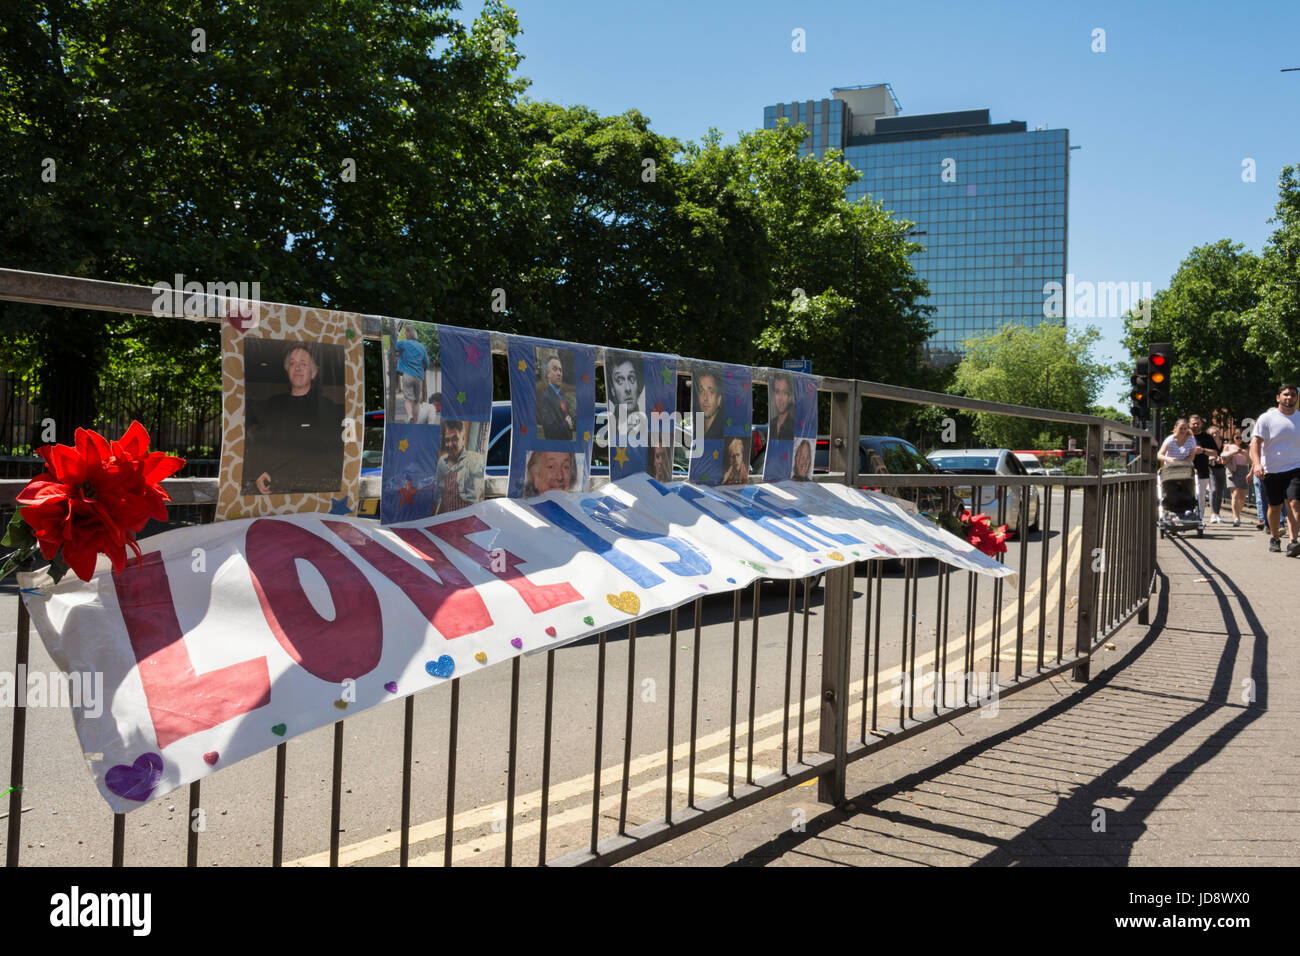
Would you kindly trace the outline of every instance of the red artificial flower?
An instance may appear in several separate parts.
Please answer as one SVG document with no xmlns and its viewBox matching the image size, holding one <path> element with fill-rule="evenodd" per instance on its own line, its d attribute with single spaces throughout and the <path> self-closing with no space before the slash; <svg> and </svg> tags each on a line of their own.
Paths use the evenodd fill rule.
<svg viewBox="0 0 1300 956">
<path fill-rule="evenodd" d="M 995 530 L 991 528 L 989 516 L 983 514 L 972 516 L 970 511 L 966 509 L 961 516 L 962 524 L 968 527 L 967 542 L 989 557 L 1006 552 L 1007 525 L 1002 525 Z"/>
<path fill-rule="evenodd" d="M 170 498 L 159 484 L 185 465 L 184 459 L 158 452 L 148 453 L 149 436 L 144 427 L 134 420 L 120 441 L 109 442 L 93 431 L 77 428 L 74 447 L 55 444 L 37 450 L 48 470 L 34 478 L 16 498 L 22 518 L 30 527 L 46 561 L 59 556 L 78 577 L 89 582 L 99 553 L 109 556 L 114 572 L 124 571 L 128 546 L 140 560 L 141 552 L 133 537 L 151 518 L 166 521 L 166 503 Z"/>
</svg>

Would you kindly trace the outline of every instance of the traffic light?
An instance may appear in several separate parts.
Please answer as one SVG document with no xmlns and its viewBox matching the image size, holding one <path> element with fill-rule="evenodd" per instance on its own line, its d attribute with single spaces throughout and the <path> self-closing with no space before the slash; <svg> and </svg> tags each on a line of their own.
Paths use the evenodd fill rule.
<svg viewBox="0 0 1300 956">
<path fill-rule="evenodd" d="M 1149 379 L 1148 375 L 1149 359 L 1139 359 L 1136 364 L 1136 370 L 1130 379 L 1132 387 L 1130 412 L 1134 422 L 1145 421 L 1149 418 Z"/>
<path fill-rule="evenodd" d="M 1152 343 L 1148 349 L 1149 404 L 1153 407 L 1161 407 L 1168 404 L 1170 399 L 1170 376 L 1174 359 L 1174 353 L 1171 343 Z"/>
</svg>

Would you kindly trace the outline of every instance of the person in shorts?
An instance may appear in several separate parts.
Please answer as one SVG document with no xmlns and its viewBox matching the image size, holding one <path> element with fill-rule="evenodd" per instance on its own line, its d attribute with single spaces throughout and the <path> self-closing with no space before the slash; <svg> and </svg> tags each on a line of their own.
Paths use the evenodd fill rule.
<svg viewBox="0 0 1300 956">
<path fill-rule="evenodd" d="M 406 413 L 406 423 L 416 423 L 419 419 L 429 362 L 427 350 L 418 340 L 416 330 L 408 325 L 394 344 L 394 349 L 397 359 L 397 372 L 400 390 Z"/>
<path fill-rule="evenodd" d="M 1298 393 L 1295 384 L 1283 384 L 1277 397 L 1278 406 L 1262 414 L 1256 422 L 1250 449 L 1253 474 L 1263 480 L 1269 504 L 1267 514 L 1270 533 L 1269 551 L 1280 552 L 1280 523 L 1283 500 L 1288 513 L 1290 537 L 1287 555 L 1293 557 L 1300 556 L 1300 417 L 1296 413 Z"/>
</svg>

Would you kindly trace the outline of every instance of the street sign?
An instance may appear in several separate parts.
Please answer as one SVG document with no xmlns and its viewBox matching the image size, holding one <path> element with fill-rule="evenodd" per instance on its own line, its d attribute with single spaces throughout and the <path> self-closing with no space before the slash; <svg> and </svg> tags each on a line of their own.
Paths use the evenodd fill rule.
<svg viewBox="0 0 1300 956">
<path fill-rule="evenodd" d="M 787 359 L 783 361 L 783 369 L 790 371 L 799 372 L 805 374 L 811 374 L 811 360 L 801 359 L 797 360 L 791 359 Z"/>
</svg>

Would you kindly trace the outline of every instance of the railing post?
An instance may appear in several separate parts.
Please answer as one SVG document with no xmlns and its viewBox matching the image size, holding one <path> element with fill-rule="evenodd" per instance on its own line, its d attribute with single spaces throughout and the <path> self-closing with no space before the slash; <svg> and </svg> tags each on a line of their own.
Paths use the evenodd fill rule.
<svg viewBox="0 0 1300 956">
<path fill-rule="evenodd" d="M 1078 601 L 1076 623 L 1076 655 L 1089 654 L 1095 631 L 1095 606 L 1098 587 L 1098 571 L 1094 570 L 1095 552 L 1099 545 L 1101 486 L 1103 471 L 1102 429 L 1100 425 L 1088 425 L 1086 460 L 1088 477 L 1096 479 L 1084 486 Z M 1083 661 L 1073 669 L 1073 679 L 1081 682 L 1088 681 L 1090 674 L 1090 661 Z"/>
<path fill-rule="evenodd" d="M 1141 436 L 1141 470 L 1152 477 L 1141 490 L 1143 506 L 1139 513 L 1144 524 L 1140 534 L 1142 557 L 1139 565 L 1140 571 L 1139 591 L 1145 602 L 1139 612 L 1138 624 L 1150 625 L 1150 613 L 1151 585 L 1155 563 L 1157 531 L 1156 526 L 1155 473 L 1155 441 L 1149 434 Z"/>
<path fill-rule="evenodd" d="M 833 769 L 818 778 L 818 801 L 839 806 L 846 801 L 846 783 L 848 732 L 848 659 L 850 646 L 855 566 L 850 564 L 828 572 L 824 592 L 824 616 L 820 718 L 819 723 L 819 751 L 835 755 Z M 854 486 L 857 471 L 858 419 L 859 401 L 856 382 L 852 382 L 846 391 L 831 391 L 830 470 L 844 472 L 844 480 L 850 487 Z"/>
</svg>

